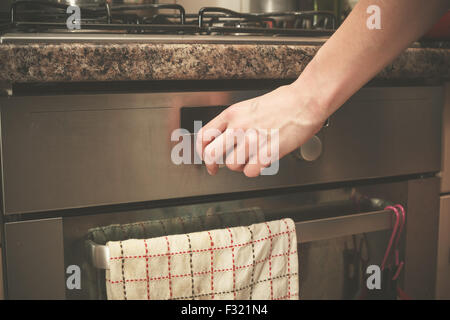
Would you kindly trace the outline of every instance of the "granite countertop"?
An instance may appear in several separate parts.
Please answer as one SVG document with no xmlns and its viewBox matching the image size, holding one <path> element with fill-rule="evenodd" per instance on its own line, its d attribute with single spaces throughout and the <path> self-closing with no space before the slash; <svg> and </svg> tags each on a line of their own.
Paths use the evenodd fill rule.
<svg viewBox="0 0 450 320">
<path fill-rule="evenodd" d="M 60 43 L 8 43 L 0 44 L 0 81 L 15 82 L 105 81 L 124 80 L 186 80 L 225 79 L 292 79 L 297 77 L 320 48 L 320 44 L 255 44 L 181 43 L 121 42 L 112 43 L 78 42 Z M 416 46 L 406 50 L 374 79 L 391 81 L 404 80 L 427 80 L 445 81 L 450 80 L 450 48 L 423 48 Z"/>
</svg>

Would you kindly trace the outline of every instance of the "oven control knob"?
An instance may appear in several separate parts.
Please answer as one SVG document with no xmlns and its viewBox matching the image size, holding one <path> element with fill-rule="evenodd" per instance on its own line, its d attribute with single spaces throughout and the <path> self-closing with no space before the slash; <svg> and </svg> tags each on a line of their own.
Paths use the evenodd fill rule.
<svg viewBox="0 0 450 320">
<path fill-rule="evenodd" d="M 299 159 L 307 161 L 314 161 L 318 159 L 322 153 L 322 143 L 319 137 L 315 136 L 313 136 L 313 137 L 301 146 L 295 153 L 296 157 Z"/>
</svg>

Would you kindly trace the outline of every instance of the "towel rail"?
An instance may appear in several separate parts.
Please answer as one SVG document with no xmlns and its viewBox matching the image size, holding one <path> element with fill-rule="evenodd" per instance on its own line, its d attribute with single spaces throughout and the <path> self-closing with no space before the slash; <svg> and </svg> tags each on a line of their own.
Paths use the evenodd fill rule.
<svg viewBox="0 0 450 320">
<path fill-rule="evenodd" d="M 90 255 L 93 266 L 99 269 L 105 269 L 105 270 L 109 269 L 110 252 L 108 247 L 105 245 L 99 245 L 90 240 L 89 241 Z"/>
<path fill-rule="evenodd" d="M 364 213 L 352 214 L 348 215 L 326 218 L 308 220 L 295 223 L 298 243 L 303 243 L 340 237 L 355 234 L 387 230 L 392 227 L 392 211 L 388 210 L 381 210 Z M 89 241 L 90 252 L 92 263 L 96 268 L 103 269 L 109 269 L 110 252 L 107 246 L 95 244 L 94 242 Z"/>
<path fill-rule="evenodd" d="M 392 228 L 392 211 L 388 210 L 381 210 L 366 213 L 362 213 L 343 216 L 320 219 L 310 220 L 295 223 L 298 242 L 302 243 L 330 239 L 349 235 L 372 232 L 386 230 Z"/>
</svg>

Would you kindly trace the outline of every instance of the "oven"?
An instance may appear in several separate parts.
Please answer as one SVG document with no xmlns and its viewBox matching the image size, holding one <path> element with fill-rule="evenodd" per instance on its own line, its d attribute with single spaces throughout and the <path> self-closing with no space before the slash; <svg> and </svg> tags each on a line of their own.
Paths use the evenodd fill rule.
<svg viewBox="0 0 450 320">
<path fill-rule="evenodd" d="M 122 231 L 112 237 L 118 239 L 143 236 L 125 231 L 133 225 L 161 221 L 174 223 L 175 229 L 166 233 L 183 233 L 182 221 L 194 218 L 202 220 L 212 216 L 249 218 L 244 212 L 259 212 L 258 219 L 271 220 L 290 216 L 296 223 L 300 269 L 300 298 L 352 299 L 356 297 L 363 284 L 364 265 L 381 263 L 392 228 L 392 213 L 384 208 L 389 204 L 402 204 L 407 212 L 407 222 L 402 244 L 405 267 L 400 280 L 405 291 L 414 298 L 433 298 L 435 289 L 440 180 L 435 176 L 441 165 L 441 133 L 442 91 L 440 87 L 365 87 L 353 96 L 327 123 L 308 145 L 315 148 L 304 147 L 281 159 L 278 174 L 251 179 L 223 167 L 216 176 L 210 177 L 202 164 L 177 164 L 172 161 L 172 152 L 179 141 L 172 139 L 173 130 L 184 127 L 192 138 L 194 120 L 208 121 L 227 106 L 261 94 L 273 88 L 254 88 L 228 89 L 225 82 L 217 89 L 204 90 L 188 88 L 149 92 L 106 92 L 51 94 L 20 94 L 0 99 L 1 121 L 3 240 L 4 275 L 7 299 L 105 299 L 105 271 L 108 267 L 108 255 L 103 242 L 92 237 L 92 231 L 112 226 Z M 358 252 L 361 243 L 365 243 L 365 253 Z M 226 218 L 217 227 L 228 226 Z M 78 274 L 81 279 L 74 281 L 73 274 Z"/>
</svg>

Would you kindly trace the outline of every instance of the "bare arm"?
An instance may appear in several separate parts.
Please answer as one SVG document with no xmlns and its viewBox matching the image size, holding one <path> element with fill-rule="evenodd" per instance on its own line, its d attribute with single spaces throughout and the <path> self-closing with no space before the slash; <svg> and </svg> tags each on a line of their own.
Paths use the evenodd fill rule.
<svg viewBox="0 0 450 320">
<path fill-rule="evenodd" d="M 358 90 L 371 79 L 413 42 L 424 34 L 449 8 L 450 0 L 431 0 L 427 1 L 419 0 L 360 0 L 349 16 L 331 38 L 323 46 L 295 83 L 295 86 L 301 87 L 307 81 L 313 81 L 314 85 L 310 85 L 320 90 L 316 94 L 321 96 L 320 104 L 330 115 Z M 368 30 L 366 24 L 369 15 L 366 11 L 369 6 L 375 4 L 381 8 L 381 29 Z"/>
<path fill-rule="evenodd" d="M 265 95 L 235 104 L 227 109 L 205 126 L 199 133 L 197 140 L 197 151 L 207 162 L 207 170 L 211 175 L 217 172 L 220 158 L 224 159 L 229 169 L 242 172 L 249 177 L 260 175 L 261 169 L 271 164 L 259 159 L 257 153 L 251 151 L 249 138 L 237 143 L 233 150 L 227 149 L 225 142 L 229 132 L 238 129 L 277 129 L 279 133 L 279 154 L 280 158 L 296 149 L 314 135 L 321 127 L 324 121 L 358 90 L 379 72 L 411 43 L 423 35 L 441 15 L 449 9 L 450 0 L 360 0 L 342 25 L 322 47 L 297 80 L 291 85 L 281 87 Z M 381 29 L 368 29 L 366 22 L 370 15 L 366 9 L 371 5 L 377 5 L 381 10 Z M 210 129 L 218 129 L 222 134 L 214 139 L 202 135 Z M 236 154 L 246 149 L 245 163 L 238 161 Z"/>
</svg>

